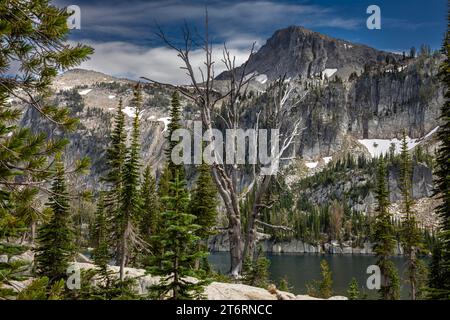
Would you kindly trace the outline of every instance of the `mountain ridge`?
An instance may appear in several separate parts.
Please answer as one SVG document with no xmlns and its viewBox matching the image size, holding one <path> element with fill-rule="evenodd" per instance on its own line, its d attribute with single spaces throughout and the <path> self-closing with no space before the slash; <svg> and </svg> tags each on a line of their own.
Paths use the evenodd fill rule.
<svg viewBox="0 0 450 320">
<path fill-rule="evenodd" d="M 276 31 L 259 50 L 251 55 L 247 63 L 246 74 L 254 73 L 267 75 L 270 81 L 284 76 L 292 78 L 298 77 L 307 78 L 321 74 L 325 69 L 337 69 L 336 75 L 342 78 L 347 78 L 354 72 L 361 72 L 366 64 L 382 62 L 387 59 L 394 61 L 400 60 L 401 55 L 372 48 L 366 45 L 353 43 L 346 40 L 334 38 L 300 26 L 291 26 Z M 227 80 L 229 72 L 225 71 L 218 76 L 217 80 Z M 236 69 L 241 70 L 242 66 Z"/>
</svg>

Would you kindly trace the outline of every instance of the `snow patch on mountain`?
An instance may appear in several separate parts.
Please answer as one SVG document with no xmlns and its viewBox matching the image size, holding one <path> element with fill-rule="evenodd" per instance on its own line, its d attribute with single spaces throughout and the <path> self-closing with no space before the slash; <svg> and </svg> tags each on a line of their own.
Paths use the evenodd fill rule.
<svg viewBox="0 0 450 320">
<path fill-rule="evenodd" d="M 362 139 L 357 141 L 365 146 L 373 158 L 378 157 L 384 154 L 388 154 L 390 149 L 391 145 L 395 145 L 395 154 L 399 154 L 401 150 L 401 145 L 402 141 L 396 138 L 392 139 Z M 439 126 L 429 132 L 428 134 L 421 138 L 417 139 L 413 139 L 406 137 L 408 147 L 408 151 L 412 149 L 421 143 L 423 140 L 428 138 L 434 134 L 438 130 Z"/>
<path fill-rule="evenodd" d="M 258 82 L 262 84 L 265 84 L 268 80 L 268 79 L 267 75 L 263 74 L 257 76 L 256 75 L 255 80 Z"/>
<path fill-rule="evenodd" d="M 437 127 L 436 127 L 426 135 L 422 138 L 422 140 L 425 139 L 429 138 L 431 136 L 438 131 L 439 127 L 438 125 Z"/>
<path fill-rule="evenodd" d="M 325 69 L 322 73 L 322 79 L 329 78 L 333 76 L 333 75 L 339 70 L 334 68 L 330 69 L 326 68 L 328 69 Z"/>
<path fill-rule="evenodd" d="M 388 154 L 390 149 L 391 145 L 395 145 L 395 154 L 399 153 L 401 149 L 401 140 L 395 138 L 393 139 L 366 139 L 358 140 L 358 142 L 365 146 L 371 155 L 372 158 L 380 157 L 381 155 Z M 408 150 L 412 149 L 418 144 L 417 139 L 411 139 L 407 137 Z"/>
<path fill-rule="evenodd" d="M 163 118 L 158 118 L 157 121 L 160 121 L 164 123 L 164 128 L 163 132 L 164 132 L 168 129 L 168 125 L 170 121 L 171 117 L 161 117 Z"/>
<path fill-rule="evenodd" d="M 86 89 L 84 90 L 80 90 L 78 91 L 79 95 L 82 95 L 80 96 L 86 95 L 92 91 L 92 89 Z"/>
</svg>

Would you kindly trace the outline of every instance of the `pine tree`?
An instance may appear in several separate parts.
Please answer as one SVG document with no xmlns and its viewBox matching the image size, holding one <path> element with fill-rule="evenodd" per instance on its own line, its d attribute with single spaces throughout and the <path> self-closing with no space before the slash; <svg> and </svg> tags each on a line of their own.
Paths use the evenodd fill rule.
<svg viewBox="0 0 450 320">
<path fill-rule="evenodd" d="M 190 213 L 196 216 L 196 222 L 200 227 L 196 234 L 201 238 L 198 244 L 198 250 L 207 250 L 206 243 L 207 238 L 214 233 L 213 229 L 216 223 L 217 213 L 217 191 L 216 186 L 212 179 L 210 166 L 204 163 L 199 166 L 199 176 L 197 180 L 196 185 L 192 193 L 192 198 L 190 202 Z M 200 260 L 196 264 L 196 268 L 199 268 Z"/>
<path fill-rule="evenodd" d="M 320 283 L 319 290 L 321 297 L 326 299 L 331 297 L 333 294 L 332 284 L 333 284 L 332 278 L 332 274 L 329 268 L 329 266 L 326 260 L 322 260 L 320 264 L 321 269 L 321 273 L 322 279 Z"/>
<path fill-rule="evenodd" d="M 381 270 L 382 282 L 380 292 L 382 299 L 389 300 L 395 300 L 399 298 L 399 280 L 398 273 L 393 262 L 388 258 L 393 254 L 396 243 L 394 233 L 394 228 L 391 215 L 388 210 L 389 202 L 389 194 L 386 185 L 386 169 L 383 157 L 379 158 L 377 181 L 376 197 L 378 205 L 374 229 L 374 251 L 378 259 L 377 264 Z"/>
<path fill-rule="evenodd" d="M 78 122 L 70 116 L 67 108 L 49 103 L 50 85 L 59 72 L 64 71 L 76 66 L 87 58 L 94 51 L 90 48 L 79 44 L 74 46 L 64 43 L 69 32 L 67 25 L 68 13 L 52 5 L 48 1 L 33 0 L 29 1 L 0 1 L 0 41 L 1 45 L 0 58 L 0 239 L 19 236 L 31 228 L 31 241 L 33 241 L 35 227 L 44 217 L 34 202 L 37 194 L 36 184 L 50 180 L 54 177 L 54 170 L 50 170 L 52 160 L 57 152 L 62 152 L 68 141 L 64 139 L 49 138 L 45 132 L 34 132 L 29 128 L 24 127 L 21 122 L 22 116 L 27 112 L 32 112 L 41 116 L 49 123 L 60 129 L 72 130 Z M 0 287 L 16 269 L 13 265 L 7 263 L 0 265 Z M 76 170 L 87 168 L 87 160 L 83 159 Z M 12 108 L 10 98 L 20 101 Z M 16 94 L 20 89 L 21 95 Z"/>
<path fill-rule="evenodd" d="M 171 140 L 172 135 L 175 130 L 182 128 L 181 123 L 181 113 L 179 97 L 178 93 L 174 92 L 172 96 L 170 111 L 170 120 L 167 129 L 166 137 L 167 145 L 165 149 L 165 153 L 167 161 L 167 164 L 163 170 L 161 174 L 160 179 L 158 185 L 158 193 L 161 198 L 169 195 L 168 193 L 170 189 L 169 182 L 174 180 L 177 171 L 182 181 L 185 176 L 185 172 L 183 164 L 175 165 L 172 160 L 172 152 L 173 148 L 177 145 L 177 142 Z M 161 203 L 161 206 L 164 207 L 164 203 Z"/>
<path fill-rule="evenodd" d="M 154 267 L 148 269 L 151 275 L 161 276 L 160 283 L 150 288 L 154 296 L 159 299 L 163 299 L 167 298 L 175 300 L 184 299 L 190 299 L 201 296 L 206 281 L 201 281 L 193 283 L 185 278 L 189 276 L 200 278 L 202 277 L 201 273 L 192 268 L 196 260 L 204 256 L 204 252 L 199 252 L 192 249 L 199 240 L 196 232 L 200 227 L 194 223 L 196 216 L 187 213 L 189 200 L 185 185 L 185 181 L 180 179 L 176 171 L 175 181 L 170 182 L 169 196 L 164 197 L 161 201 L 165 202 L 165 210 L 161 214 L 161 230 L 159 234 L 153 236 L 154 241 L 162 245 L 162 254 L 152 258 Z"/>
<path fill-rule="evenodd" d="M 151 167 L 147 166 L 143 175 L 143 180 L 141 188 L 141 193 L 142 207 L 140 211 L 139 227 L 141 236 L 142 236 L 144 241 L 149 245 L 150 251 L 155 255 L 158 251 L 158 244 L 152 242 L 151 237 L 159 231 L 159 220 L 160 208 L 159 199 L 156 188 L 156 183 L 151 173 Z M 145 265 L 148 265 L 147 255 L 140 255 L 139 261 Z"/>
<path fill-rule="evenodd" d="M 172 175 L 168 165 L 166 165 L 160 175 L 158 183 L 158 194 L 161 199 L 169 194 L 170 185 L 170 181 L 172 180 Z M 162 207 L 165 204 L 161 203 Z"/>
<path fill-rule="evenodd" d="M 104 181 L 108 183 L 109 188 L 112 192 L 113 200 L 117 203 L 119 198 L 122 182 L 122 176 L 126 154 L 126 141 L 127 135 L 125 131 L 125 115 L 123 111 L 123 103 L 121 98 L 119 102 L 114 120 L 114 128 L 110 138 L 110 145 L 106 153 L 107 172 Z"/>
<path fill-rule="evenodd" d="M 105 192 L 102 192 L 99 197 L 93 231 L 92 238 L 94 245 L 94 249 L 92 253 L 92 257 L 97 268 L 81 271 L 81 289 L 73 294 L 75 298 L 84 300 L 88 299 L 101 300 L 128 299 L 135 299 L 137 298 L 134 292 L 135 280 L 131 278 L 122 280 L 117 278 L 116 273 L 108 267 L 112 256 L 109 249 L 110 247 L 109 243 L 111 239 L 109 229 L 109 223 L 105 206 Z"/>
<path fill-rule="evenodd" d="M 448 26 L 443 48 L 443 53 L 447 56 L 441 67 L 441 78 L 445 88 L 445 103 L 442 105 L 440 118 L 441 124 L 438 131 L 438 137 L 440 141 L 440 145 L 438 149 L 436 161 L 437 165 L 436 175 L 437 177 L 435 191 L 442 202 L 437 209 L 437 213 L 440 219 L 440 231 L 438 236 L 439 244 L 438 248 L 440 252 L 435 252 L 436 257 L 433 257 L 434 263 L 434 267 L 439 266 L 439 279 L 435 279 L 437 275 L 432 273 L 434 278 L 431 283 L 431 297 L 437 299 L 450 299 L 450 163 L 449 159 L 450 151 L 450 59 L 450 33 L 449 29 L 450 23 L 450 12 L 449 10 L 448 21 Z"/>
<path fill-rule="evenodd" d="M 428 280 L 428 284 L 430 288 L 430 293 L 429 291 L 430 298 L 435 298 L 440 299 L 442 291 L 438 289 L 442 284 L 443 277 L 442 274 L 443 268 L 441 267 L 442 257 L 441 255 L 442 253 L 441 245 L 438 240 L 434 245 L 432 249 L 432 256 L 429 267 L 430 271 L 430 275 Z"/>
<path fill-rule="evenodd" d="M 403 219 L 401 236 L 402 234 L 402 243 L 404 251 L 408 258 L 408 275 L 411 291 L 411 299 L 415 301 L 417 294 L 417 289 L 422 285 L 418 280 L 422 277 L 418 273 L 420 270 L 420 261 L 418 261 L 417 254 L 422 245 L 422 234 L 417 225 L 416 215 L 412 208 L 414 202 L 412 196 L 412 167 L 411 158 L 408 150 L 408 146 L 406 138 L 406 133 L 404 130 L 403 134 L 400 159 L 401 170 L 400 186 L 402 197 Z"/>
<path fill-rule="evenodd" d="M 124 278 L 124 269 L 130 260 L 134 249 L 143 245 L 142 241 L 139 236 L 139 231 L 137 227 L 141 205 L 140 201 L 139 186 L 139 157 L 140 147 L 139 116 L 141 104 L 141 95 L 139 83 L 134 90 L 133 105 L 135 109 L 135 113 L 130 147 L 128 148 L 124 166 L 122 182 L 123 184 L 120 201 L 120 207 L 117 218 L 119 229 L 119 256 L 120 278 L 123 282 Z"/>
<path fill-rule="evenodd" d="M 181 121 L 181 109 L 179 97 L 178 93 L 175 91 L 172 96 L 170 112 L 170 120 L 168 125 L 167 136 L 167 146 L 165 150 L 166 157 L 168 162 L 168 169 L 170 172 L 171 179 L 174 179 L 175 175 L 175 171 L 177 170 L 179 175 L 180 175 L 180 179 L 184 179 L 185 173 L 183 164 L 175 165 L 172 160 L 172 151 L 178 142 L 171 140 L 172 134 L 177 130 L 182 128 Z"/>
<path fill-rule="evenodd" d="M 142 214 L 140 223 L 141 229 L 141 235 L 148 239 L 154 232 L 155 234 L 158 224 L 158 215 L 159 201 L 156 189 L 156 183 L 151 173 L 151 167 L 147 166 L 144 172 L 143 176 L 143 180 L 141 189 L 142 209 Z"/>
<path fill-rule="evenodd" d="M 16 298 L 18 300 L 64 300 L 64 293 L 65 283 L 62 279 L 51 284 L 49 283 L 49 279 L 46 277 L 43 277 L 36 279 L 19 293 Z"/>
<path fill-rule="evenodd" d="M 360 298 L 360 294 L 357 280 L 354 278 L 353 277 L 350 283 L 347 291 L 348 299 L 351 300 L 357 300 Z"/>
<path fill-rule="evenodd" d="M 332 278 L 332 274 L 329 268 L 329 266 L 326 260 L 322 260 L 320 264 L 321 272 L 321 280 L 315 280 L 310 283 L 306 284 L 308 295 L 315 297 L 327 299 L 333 295 L 333 291 L 332 287 L 333 283 Z"/>
<path fill-rule="evenodd" d="M 74 237 L 70 217 L 70 211 L 64 173 L 64 166 L 59 155 L 56 158 L 55 168 L 56 176 L 52 182 L 51 191 L 51 196 L 47 205 L 52 210 L 52 215 L 48 223 L 44 223 L 39 230 L 37 239 L 38 243 L 35 260 L 38 275 L 48 277 L 50 285 L 66 277 L 66 272 L 75 249 L 73 243 Z"/>
<path fill-rule="evenodd" d="M 197 217 L 196 223 L 201 226 L 197 233 L 200 238 L 204 239 L 214 233 L 213 228 L 216 224 L 217 212 L 217 189 L 215 184 L 212 179 L 210 166 L 205 163 L 199 166 L 199 175 L 195 186 L 192 192 L 192 198 L 190 202 L 190 212 Z"/>
<path fill-rule="evenodd" d="M 99 269 L 102 274 L 106 274 L 108 270 L 108 264 L 111 259 L 111 255 L 109 251 L 109 243 L 110 239 L 108 229 L 108 222 L 105 210 L 104 196 L 102 193 L 98 202 L 94 225 L 93 235 L 94 249 L 92 253 L 92 257 L 94 262 Z"/>
<path fill-rule="evenodd" d="M 281 291 L 288 292 L 292 292 L 292 287 L 291 287 L 287 278 L 288 277 L 282 277 L 277 288 Z"/>
<path fill-rule="evenodd" d="M 244 283 L 249 285 L 254 286 L 265 288 L 268 286 L 270 261 L 266 258 L 264 254 L 261 246 L 259 246 L 257 253 L 254 257 L 253 261 L 248 257 L 244 260 L 243 272 L 242 276 L 243 276 Z"/>
<path fill-rule="evenodd" d="M 110 137 L 110 144 L 106 153 L 106 161 L 107 171 L 104 180 L 106 182 L 107 190 L 105 194 L 104 201 L 105 210 L 107 213 L 107 217 L 108 221 L 107 225 L 110 235 L 115 240 L 109 245 L 114 245 L 114 248 L 116 260 L 119 260 L 120 252 L 120 235 L 121 237 L 120 229 L 121 227 L 119 219 L 115 219 L 120 215 L 120 206 L 123 187 L 123 182 L 125 162 L 126 152 L 127 152 L 126 141 L 127 135 L 125 131 L 125 115 L 123 111 L 123 106 L 122 99 L 120 99 L 114 121 L 114 129 Z"/>
</svg>

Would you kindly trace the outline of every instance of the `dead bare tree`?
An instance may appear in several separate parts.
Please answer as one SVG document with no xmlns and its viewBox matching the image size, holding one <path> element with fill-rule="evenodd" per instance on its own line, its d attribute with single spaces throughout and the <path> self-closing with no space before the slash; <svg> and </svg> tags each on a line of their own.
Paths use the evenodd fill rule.
<svg viewBox="0 0 450 320">
<path fill-rule="evenodd" d="M 191 82 L 191 87 L 177 86 L 164 84 L 177 90 L 187 98 L 194 102 L 196 106 L 200 109 L 203 126 L 208 132 L 212 132 L 215 113 L 219 102 L 225 102 L 228 114 L 226 124 L 229 129 L 237 129 L 239 125 L 239 95 L 247 91 L 248 84 L 253 77 L 245 77 L 246 71 L 246 62 L 238 73 L 235 63 L 235 58 L 231 56 L 228 49 L 224 44 L 223 53 L 223 61 L 228 72 L 228 89 L 224 92 L 219 92 L 214 89 L 215 76 L 214 71 L 213 49 L 208 30 L 208 15 L 206 10 L 205 27 L 205 33 L 203 37 L 198 36 L 201 48 L 205 55 L 204 68 L 199 68 L 201 79 L 197 79 L 190 57 L 195 42 L 191 30 L 185 25 L 183 32 L 184 45 L 180 47 L 174 45 L 160 28 L 157 34 L 164 42 L 168 46 L 177 52 L 184 65 L 181 69 L 185 70 Z M 212 171 L 213 177 L 225 207 L 229 224 L 228 229 L 231 261 L 230 274 L 236 276 L 240 273 L 243 259 L 243 252 L 241 236 L 241 214 L 239 200 L 239 192 L 237 184 L 238 165 L 226 165 L 221 161 L 217 161 L 213 164 Z M 142 78 L 154 83 L 162 84 L 149 78 Z M 254 45 L 249 53 L 252 54 L 254 50 Z"/>
<path fill-rule="evenodd" d="M 248 217 L 244 253 L 244 257 L 248 257 L 252 262 L 258 238 L 257 237 L 257 226 L 261 225 L 267 228 L 278 229 L 292 232 L 291 227 L 272 225 L 260 220 L 260 216 L 263 209 L 267 207 L 263 200 L 264 197 L 267 193 L 273 177 L 274 173 L 262 175 L 258 174 L 258 170 L 254 164 L 253 175 L 253 179 L 247 192 L 253 191 L 255 195 L 251 210 Z M 266 117 L 269 121 L 267 125 L 273 128 L 279 129 L 283 128 L 293 109 L 306 95 L 304 92 L 302 97 L 293 98 L 294 87 L 290 83 L 286 84 L 284 76 L 277 80 L 273 89 L 273 104 L 266 105 Z M 284 133 L 281 145 L 277 151 L 274 145 L 271 148 L 272 161 L 278 166 L 284 153 L 293 143 L 296 138 L 304 130 L 300 128 L 302 120 L 298 119 L 294 122 L 292 131 Z M 259 116 L 256 126 L 258 129 L 259 123 Z"/>
<path fill-rule="evenodd" d="M 158 28 L 157 36 L 170 48 L 176 51 L 178 56 L 183 62 L 181 69 L 185 71 L 191 82 L 191 86 L 178 86 L 159 82 L 146 77 L 141 77 L 149 82 L 170 87 L 178 91 L 197 106 L 201 112 L 201 117 L 204 128 L 211 133 L 214 127 L 214 122 L 219 118 L 225 125 L 225 129 L 237 130 L 240 126 L 242 121 L 242 108 L 241 97 L 247 95 L 249 81 L 254 80 L 255 74 L 247 74 L 247 65 L 249 60 L 237 69 L 235 58 L 224 43 L 222 61 L 226 70 L 226 90 L 220 91 L 215 89 L 215 81 L 213 53 L 213 48 L 208 31 L 208 13 L 206 10 L 205 21 L 205 36 L 196 35 L 195 40 L 189 27 L 185 25 L 183 29 L 183 46 L 177 46 L 169 40 L 161 28 Z M 241 173 L 241 164 L 226 164 L 215 151 L 214 155 L 216 159 L 212 167 L 212 174 L 225 207 L 228 221 L 228 231 L 230 247 L 230 275 L 237 277 L 241 271 L 244 255 L 242 236 L 240 201 L 243 195 L 239 187 L 239 180 Z M 252 215 L 251 228 L 247 230 L 252 234 L 246 238 L 246 248 L 254 248 L 256 224 L 262 223 L 258 219 L 261 208 L 262 199 L 270 183 L 270 177 L 257 175 L 259 170 L 255 167 L 254 172 L 254 180 L 252 188 L 256 191 L 256 198 Z M 283 121 L 292 106 L 287 103 L 293 88 L 289 87 L 289 91 L 285 91 L 281 89 L 272 115 L 276 120 L 274 125 L 280 127 Z M 191 54 L 194 46 L 200 47 L 204 54 L 204 67 L 199 69 L 199 77 L 195 72 L 191 60 Z M 297 134 L 300 123 L 296 123 L 293 132 L 283 140 L 280 154 L 276 154 L 276 161 L 280 160 L 282 154 L 290 145 Z M 224 104 L 226 108 L 224 116 L 218 113 L 218 103 Z M 254 43 L 250 51 L 250 57 L 254 52 Z M 276 150 L 271 150 L 273 155 Z"/>
</svg>

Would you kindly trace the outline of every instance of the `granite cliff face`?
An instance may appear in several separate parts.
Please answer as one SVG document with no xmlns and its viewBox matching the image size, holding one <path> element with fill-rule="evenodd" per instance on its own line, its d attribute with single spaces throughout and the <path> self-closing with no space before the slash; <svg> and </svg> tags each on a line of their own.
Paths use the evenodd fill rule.
<svg viewBox="0 0 450 320">
<path fill-rule="evenodd" d="M 438 54 L 427 56 L 422 56 L 392 64 L 380 63 L 367 69 L 360 74 L 352 76 L 347 80 L 339 78 L 328 80 L 322 80 L 315 77 L 298 80 L 291 80 L 291 84 L 295 89 L 298 96 L 304 96 L 296 109 L 292 118 L 292 124 L 298 118 L 303 119 L 306 128 L 302 136 L 296 145 L 296 154 L 312 161 L 331 156 L 335 153 L 358 145 L 350 140 L 384 139 L 388 140 L 400 137 L 403 129 L 411 139 L 420 139 L 434 130 L 439 124 L 437 120 L 443 100 L 443 89 L 438 80 L 438 71 L 442 57 Z"/>
</svg>

